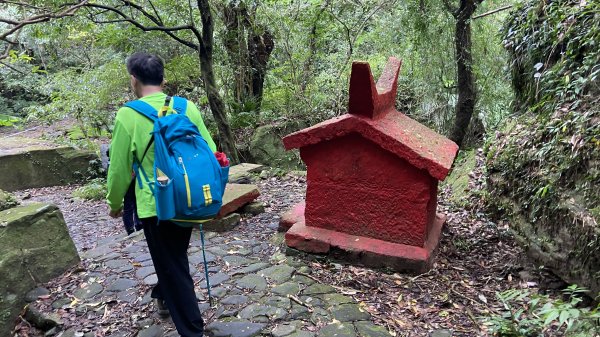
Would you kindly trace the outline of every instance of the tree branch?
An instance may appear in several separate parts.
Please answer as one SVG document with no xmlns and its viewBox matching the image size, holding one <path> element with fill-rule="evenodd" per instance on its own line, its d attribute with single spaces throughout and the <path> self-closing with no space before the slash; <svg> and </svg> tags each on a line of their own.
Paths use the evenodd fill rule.
<svg viewBox="0 0 600 337">
<path fill-rule="evenodd" d="M 74 15 L 76 11 L 87 4 L 88 0 L 85 0 L 79 3 L 60 11 L 40 14 L 18 21 L 9 19 L 0 18 L 0 22 L 6 23 L 15 26 L 10 28 L 5 32 L 0 35 L 0 40 L 6 41 L 6 38 L 11 35 L 25 26 L 42 22 L 45 22 L 54 19 L 61 18 Z"/>
<path fill-rule="evenodd" d="M 123 4 L 130 7 L 134 8 L 151 21 L 158 26 L 164 26 L 163 22 L 162 21 L 158 15 L 156 17 L 147 12 L 143 7 L 130 1 L 126 0 L 122 0 Z"/>
<path fill-rule="evenodd" d="M 477 19 L 482 18 L 489 15 L 495 14 L 495 13 L 509 9 L 513 7 L 512 5 L 507 5 L 487 12 L 473 17 L 472 19 Z"/>
<path fill-rule="evenodd" d="M 154 12 L 157 19 L 159 20 L 160 24 L 164 26 L 164 25 L 163 21 L 158 12 L 158 11 L 151 0 L 148 0 L 148 1 Z M 192 24 L 192 22 L 189 23 Z"/>
<path fill-rule="evenodd" d="M 121 17 L 118 21 L 110 20 L 103 22 L 95 19 L 92 13 L 90 19 L 95 22 L 100 23 L 123 22 L 127 22 L 139 29 L 143 31 L 158 31 L 163 32 L 178 42 L 192 49 L 197 50 L 199 45 L 187 40 L 181 38 L 174 33 L 175 31 L 188 30 L 192 31 L 197 37 L 199 34 L 195 26 L 190 25 L 186 25 L 171 27 L 166 27 L 160 24 L 160 20 L 154 17 L 144 10 L 137 9 L 138 5 L 128 6 L 128 7 L 133 8 L 141 12 L 146 17 L 158 25 L 155 26 L 147 26 L 134 19 L 126 14 L 118 8 L 96 3 L 87 3 L 86 7 L 96 8 L 106 10 L 114 13 Z M 201 45 L 203 40 L 199 40 Z M 122 2 L 130 2 L 125 0 Z"/>
<path fill-rule="evenodd" d="M 19 6 L 20 7 L 28 8 L 42 11 L 51 12 L 46 8 L 40 7 L 32 5 L 27 3 L 15 1 L 4 0 L 0 0 L 0 3 L 5 3 Z"/>
</svg>

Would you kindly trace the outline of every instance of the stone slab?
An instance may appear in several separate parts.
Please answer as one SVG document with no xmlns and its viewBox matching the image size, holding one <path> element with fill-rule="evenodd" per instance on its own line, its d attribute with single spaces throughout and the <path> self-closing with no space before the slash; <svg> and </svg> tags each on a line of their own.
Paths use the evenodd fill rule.
<svg viewBox="0 0 600 337">
<path fill-rule="evenodd" d="M 354 327 L 351 323 L 334 323 L 325 326 L 318 332 L 317 337 L 355 337 L 356 333 Z"/>
<path fill-rule="evenodd" d="M 378 326 L 369 321 L 359 321 L 353 323 L 359 335 L 363 337 L 391 337 L 392 335 L 388 332 L 386 328 L 382 326 Z"/>
<path fill-rule="evenodd" d="M 265 326 L 264 324 L 254 323 L 247 321 L 239 321 L 235 322 L 214 322 L 209 324 L 206 328 L 207 332 L 211 335 L 215 337 L 252 337 L 258 335 L 262 330 Z"/>
<path fill-rule="evenodd" d="M 259 164 L 243 163 L 237 165 L 231 166 L 229 172 L 229 183 L 237 183 L 248 178 L 251 173 L 257 173 L 263 170 L 264 166 Z"/>
<path fill-rule="evenodd" d="M 446 215 L 438 214 L 431 227 L 425 247 L 419 247 L 387 242 L 375 239 L 347 234 L 316 227 L 306 226 L 304 222 L 296 223 L 286 234 L 286 244 L 290 247 L 306 252 L 320 254 L 328 254 L 333 257 L 360 263 L 366 266 L 378 268 L 387 267 L 400 271 L 419 273 L 426 272 L 430 267 L 439 243 L 442 228 L 446 220 Z"/>
<path fill-rule="evenodd" d="M 223 232 L 230 231 L 239 225 L 241 219 L 240 215 L 236 213 L 232 213 L 225 216 L 221 218 L 214 219 L 204 223 L 202 226 L 205 231 L 214 232 Z"/>
<path fill-rule="evenodd" d="M 42 150 L 49 150 L 54 148 L 50 142 L 44 141 L 39 139 L 35 139 L 20 137 L 4 137 L 0 143 L 0 156 L 19 154 L 26 153 L 31 151 Z"/>
<path fill-rule="evenodd" d="M 0 172 L 4 172 L 0 177 L 0 186 L 7 191 L 12 191 L 30 188 L 64 185 L 81 181 L 86 177 L 91 161 L 98 158 L 94 153 L 75 149 L 67 146 L 60 146 L 47 142 L 34 139 L 15 137 L 5 137 L 0 142 Z"/>
<path fill-rule="evenodd" d="M 282 214 L 279 224 L 278 231 L 281 232 L 286 232 L 295 224 L 299 222 L 304 221 L 305 217 L 304 214 L 306 205 L 305 200 L 293 206 L 290 210 L 289 210 Z"/>
<path fill-rule="evenodd" d="M 333 318 L 341 322 L 358 321 L 366 320 L 370 319 L 370 314 L 360 308 L 358 304 L 345 304 L 332 308 L 331 310 Z"/>
<path fill-rule="evenodd" d="M 227 215 L 236 211 L 246 205 L 252 202 L 260 196 L 259 188 L 255 185 L 243 184 L 227 184 L 224 196 L 223 197 L 223 205 L 217 217 L 218 218 L 223 217 Z"/>
<path fill-rule="evenodd" d="M 242 211 L 244 214 L 257 215 L 261 214 L 265 212 L 265 207 L 264 203 L 260 202 L 252 202 L 243 207 Z"/>
</svg>

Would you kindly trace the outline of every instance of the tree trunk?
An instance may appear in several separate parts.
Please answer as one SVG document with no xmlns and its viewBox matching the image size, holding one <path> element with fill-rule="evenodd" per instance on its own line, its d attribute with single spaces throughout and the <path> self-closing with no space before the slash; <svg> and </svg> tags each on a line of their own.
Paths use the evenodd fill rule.
<svg viewBox="0 0 600 337">
<path fill-rule="evenodd" d="M 256 111 L 259 111 L 262 103 L 263 91 L 268 61 L 274 48 L 274 39 L 272 34 L 266 29 L 260 34 L 255 33 L 252 29 L 249 32 L 248 41 L 249 59 L 252 71 L 252 90 L 254 99 L 256 103 Z"/>
<path fill-rule="evenodd" d="M 455 40 L 458 87 L 458 97 L 455 108 L 456 117 L 453 129 L 449 137 L 460 147 L 462 144 L 468 129 L 475 106 L 477 96 L 475 80 L 472 67 L 473 63 L 472 54 L 472 49 L 471 28 L 470 21 L 479 1 L 471 0 L 461 0 L 459 8 L 455 14 L 456 22 Z"/>
<path fill-rule="evenodd" d="M 248 107 L 247 103 L 252 101 L 254 111 L 258 112 L 262 103 L 263 89 L 268 61 L 274 48 L 274 39 L 270 31 L 256 24 L 255 8 L 249 10 L 243 2 L 239 3 L 232 1 L 223 8 L 223 19 L 226 29 L 224 42 L 231 66 L 234 71 L 234 89 L 235 111 L 241 111 Z"/>
<path fill-rule="evenodd" d="M 242 3 L 237 4 L 233 1 L 223 7 L 223 19 L 226 30 L 223 38 L 225 49 L 228 55 L 230 64 L 234 72 L 234 91 L 233 97 L 236 104 L 235 110 L 243 109 L 244 103 L 252 94 L 251 77 L 247 42 L 246 44 L 245 24 L 242 20 L 246 20 L 248 14 L 244 4 Z"/>
<path fill-rule="evenodd" d="M 317 52 L 318 30 L 318 26 L 321 17 L 325 10 L 329 5 L 330 0 L 326 0 L 322 5 L 316 15 L 313 21 L 311 30 L 309 36 L 309 54 L 305 62 L 304 62 L 302 79 L 300 85 L 300 91 L 301 95 L 304 95 L 312 74 L 313 66 Z"/>
<path fill-rule="evenodd" d="M 219 138 L 222 149 L 234 164 L 239 162 L 237 150 L 233 133 L 229 125 L 226 112 L 225 105 L 217 87 L 214 73 L 213 62 L 214 24 L 210 6 L 207 0 L 198 0 L 198 6 L 201 14 L 202 24 L 202 43 L 200 43 L 199 54 L 202 76 L 210 107 L 218 128 L 219 134 Z"/>
</svg>

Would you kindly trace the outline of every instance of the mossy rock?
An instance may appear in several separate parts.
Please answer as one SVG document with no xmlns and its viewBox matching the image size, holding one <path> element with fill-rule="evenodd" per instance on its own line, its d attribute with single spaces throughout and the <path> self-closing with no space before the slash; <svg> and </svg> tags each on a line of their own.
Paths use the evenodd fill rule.
<svg viewBox="0 0 600 337">
<path fill-rule="evenodd" d="M 600 228 L 597 215 L 593 212 L 599 206 L 600 196 L 597 189 L 587 187 L 600 185 L 600 157 L 597 150 L 590 151 L 584 156 L 589 158 L 583 165 L 587 170 L 561 169 L 571 165 L 571 149 L 560 144 L 553 145 L 535 132 L 531 130 L 530 125 L 538 125 L 542 129 L 550 122 L 538 116 L 522 115 L 509 122 L 501 129 L 496 138 L 490 140 L 486 146 L 487 196 L 488 210 L 495 219 L 507 219 L 513 233 L 529 257 L 535 262 L 551 270 L 565 281 L 591 290 L 591 298 L 600 294 Z M 534 153 L 546 147 L 551 154 L 542 160 L 537 159 Z M 529 143 L 522 142 L 521 139 L 531 139 Z"/>
<path fill-rule="evenodd" d="M 599 93 L 596 86 L 569 78 L 593 78 L 595 68 L 587 65 L 597 63 L 600 53 L 598 48 L 582 48 L 578 41 L 585 41 L 589 45 L 600 45 L 600 23 L 594 10 L 595 2 L 580 3 L 571 1 L 538 1 L 530 0 L 522 3 L 509 15 L 504 31 L 515 96 L 515 113 L 486 143 L 487 199 L 490 212 L 495 217 L 507 220 L 525 250 L 534 261 L 552 270 L 566 282 L 590 289 L 592 298 L 600 293 L 600 208 L 600 122 L 600 109 L 597 103 Z M 564 46 L 560 53 L 556 53 L 557 42 Z"/>
<path fill-rule="evenodd" d="M 11 137 L 4 139 L 0 145 L 0 185 L 7 191 L 12 191 L 30 188 L 34 188 L 69 184 L 83 181 L 88 177 L 92 162 L 98 159 L 95 153 L 79 150 L 66 146 L 60 146 L 34 139 Z"/>
<path fill-rule="evenodd" d="M 451 190 L 450 201 L 460 206 L 464 206 L 468 199 L 469 193 L 469 175 L 476 167 L 476 155 L 475 150 L 471 150 L 467 151 L 461 151 L 454 165 L 452 172 L 446 179 L 443 184 L 443 186 L 448 186 Z"/>
<path fill-rule="evenodd" d="M 38 284 L 47 282 L 60 275 L 79 262 L 79 257 L 75 246 L 70 236 L 61 212 L 56 206 L 36 203 L 5 210 L 0 212 L 0 336 L 8 336 L 14 327 L 14 322 L 26 303 L 24 295 Z"/>
<path fill-rule="evenodd" d="M 297 151 L 286 151 L 282 142 L 282 138 L 289 134 L 301 129 L 306 126 L 295 123 L 287 122 L 289 123 L 278 125 L 269 125 L 258 127 L 255 132 L 252 138 L 249 151 L 256 163 L 274 167 L 292 170 L 302 169 L 303 165 L 300 159 Z"/>
<path fill-rule="evenodd" d="M 10 193 L 0 190 L 0 211 L 1 211 L 12 208 L 18 205 L 19 204 L 17 199 Z"/>
</svg>

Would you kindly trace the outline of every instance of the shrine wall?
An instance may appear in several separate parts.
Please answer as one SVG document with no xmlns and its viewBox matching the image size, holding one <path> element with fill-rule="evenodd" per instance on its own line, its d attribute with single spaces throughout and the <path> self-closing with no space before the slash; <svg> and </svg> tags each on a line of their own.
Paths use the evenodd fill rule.
<svg viewBox="0 0 600 337">
<path fill-rule="evenodd" d="M 306 221 L 307 225 L 330 229 L 351 234 L 361 235 L 392 242 L 423 247 L 426 237 L 426 233 L 431 217 L 431 196 L 437 192 L 431 190 L 437 186 L 437 182 L 432 186 L 433 179 L 423 170 L 417 169 L 404 160 L 355 133 L 338 138 L 302 148 L 301 156 L 308 166 Z"/>
</svg>

